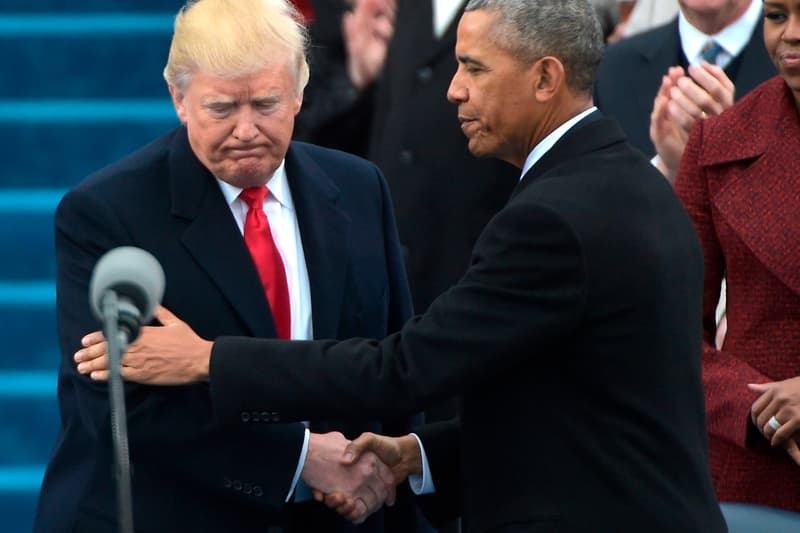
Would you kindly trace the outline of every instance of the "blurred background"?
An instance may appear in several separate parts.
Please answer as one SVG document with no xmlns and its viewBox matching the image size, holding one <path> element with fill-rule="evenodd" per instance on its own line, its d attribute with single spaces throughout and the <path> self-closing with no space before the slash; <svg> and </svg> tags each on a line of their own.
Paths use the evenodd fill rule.
<svg viewBox="0 0 800 533">
<path fill-rule="evenodd" d="M 0 55 L 3 59 L 0 74 L 0 244 L 4 254 L 0 266 L 0 338 L 4 341 L 0 361 L 0 516 L 4 533 L 30 532 L 43 471 L 55 444 L 59 421 L 55 380 L 60 359 L 56 336 L 53 231 L 53 211 L 64 192 L 88 174 L 121 157 L 177 124 L 160 70 L 165 65 L 174 14 L 183 3 L 179 0 L 3 0 L 0 6 Z"/>
</svg>

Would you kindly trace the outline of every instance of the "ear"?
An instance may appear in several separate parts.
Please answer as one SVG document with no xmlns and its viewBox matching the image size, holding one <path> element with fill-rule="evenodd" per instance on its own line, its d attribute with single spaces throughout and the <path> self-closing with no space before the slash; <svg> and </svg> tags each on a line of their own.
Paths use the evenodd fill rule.
<svg viewBox="0 0 800 533">
<path fill-rule="evenodd" d="M 185 94 L 172 85 L 167 86 L 177 115 L 181 123 L 185 125 L 187 122 L 187 111 L 185 105 Z"/>
<path fill-rule="evenodd" d="M 294 115 L 296 116 L 299 112 L 301 108 L 304 96 L 304 90 L 301 90 L 294 100 Z"/>
<path fill-rule="evenodd" d="M 534 91 L 537 101 L 544 102 L 551 100 L 559 93 L 566 84 L 566 79 L 564 66 L 559 59 L 551 56 L 546 56 L 539 59 L 533 66 L 533 71 Z"/>
</svg>

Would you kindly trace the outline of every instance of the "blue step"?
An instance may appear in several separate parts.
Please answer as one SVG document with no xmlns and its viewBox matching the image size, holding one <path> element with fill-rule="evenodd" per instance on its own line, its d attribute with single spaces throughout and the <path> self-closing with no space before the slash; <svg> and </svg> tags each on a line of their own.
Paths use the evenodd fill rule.
<svg viewBox="0 0 800 533">
<path fill-rule="evenodd" d="M 27 188 L 70 188 L 87 175 L 119 159 L 163 134 L 178 124 L 170 103 L 167 99 L 155 101 L 74 101 L 50 102 L 13 107 L 0 100 L 0 136 L 4 141 L 0 146 L 0 160 L 4 162 L 2 185 L 6 187 Z"/>
<path fill-rule="evenodd" d="M 162 29 L 152 34 L 144 34 L 134 31 L 96 35 L 89 32 L 71 34 L 35 35 L 8 33 L 2 27 L 3 17 L 0 17 L 0 57 L 3 57 L 4 69 L 14 73 L 14 79 L 0 85 L 0 99 L 20 99 L 59 98 L 68 99 L 91 98 L 167 98 L 167 87 L 162 74 L 168 56 L 170 33 Z M 46 68 L 42 66 L 42 57 L 47 57 Z"/>
<path fill-rule="evenodd" d="M 5 533 L 29 533 L 32 531 L 35 512 L 39 491 L 38 487 L 25 490 L 14 489 L 4 490 L 0 490 L 0 517 L 2 517 L 2 531 Z M 4 477 L 1 471 L 0 472 L 0 478 Z"/>
<path fill-rule="evenodd" d="M 155 12 L 159 13 L 166 12 L 176 13 L 180 7 L 184 5 L 186 1 L 174 0 L 87 0 L 75 1 L 53 0 L 37 0 L 33 2 L 29 0 L 4 0 L 0 6 L 0 13 L 6 14 L 31 13 L 94 13 L 117 12 Z"/>
<path fill-rule="evenodd" d="M 0 189 L 0 249 L 4 250 L 4 259 L 0 263 L 0 281 L 5 282 L 33 281 L 52 278 L 56 275 L 53 238 L 53 214 L 59 200 L 64 194 L 64 190 L 36 190 L 28 189 L 18 190 Z"/>
<path fill-rule="evenodd" d="M 3 357 L 0 357 L 0 371 L 16 370 L 57 371 L 61 360 L 57 337 L 55 306 L 55 287 L 52 281 L 44 282 L 0 282 L 0 329 L 3 339 Z"/>
<path fill-rule="evenodd" d="M 0 474 L 3 468 L 26 464 L 47 464 L 52 453 L 60 426 L 60 420 L 56 393 L 57 373 L 48 373 L 39 378 L 18 376 L 25 373 L 8 373 L 0 372 L 0 419 L 4 428 L 0 435 L 0 448 L 3 452 L 0 456 Z M 21 381 L 19 385 L 11 384 L 13 389 L 4 391 L 5 382 L 14 379 Z M 0 492 L 3 487 L 3 480 L 0 476 Z M 42 384 L 28 382 L 33 380 L 42 381 Z M 11 481 L 6 479 L 6 485 L 11 486 Z M 34 387 L 25 391 L 22 387 Z"/>
</svg>

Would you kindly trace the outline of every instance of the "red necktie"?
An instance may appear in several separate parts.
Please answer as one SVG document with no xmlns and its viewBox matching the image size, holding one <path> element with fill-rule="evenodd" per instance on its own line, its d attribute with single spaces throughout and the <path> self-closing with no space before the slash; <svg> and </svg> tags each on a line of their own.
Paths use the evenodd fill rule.
<svg viewBox="0 0 800 533">
<path fill-rule="evenodd" d="M 271 308 L 274 321 L 279 339 L 289 339 L 291 334 L 291 311 L 288 287 L 284 265 L 279 251 L 274 242 L 268 220 L 263 209 L 264 200 L 269 191 L 266 187 L 255 187 L 245 189 L 240 193 L 240 197 L 249 207 L 244 226 L 244 239 L 254 262 Z"/>
</svg>

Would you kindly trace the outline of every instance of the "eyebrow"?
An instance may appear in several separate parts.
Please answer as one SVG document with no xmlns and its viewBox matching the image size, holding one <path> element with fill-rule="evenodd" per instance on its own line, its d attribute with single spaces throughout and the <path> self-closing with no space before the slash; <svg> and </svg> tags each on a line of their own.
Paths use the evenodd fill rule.
<svg viewBox="0 0 800 533">
<path fill-rule="evenodd" d="M 479 61 L 467 55 L 458 55 L 457 58 L 459 62 L 468 65 L 472 65 L 486 68 L 486 65 Z"/>
</svg>

